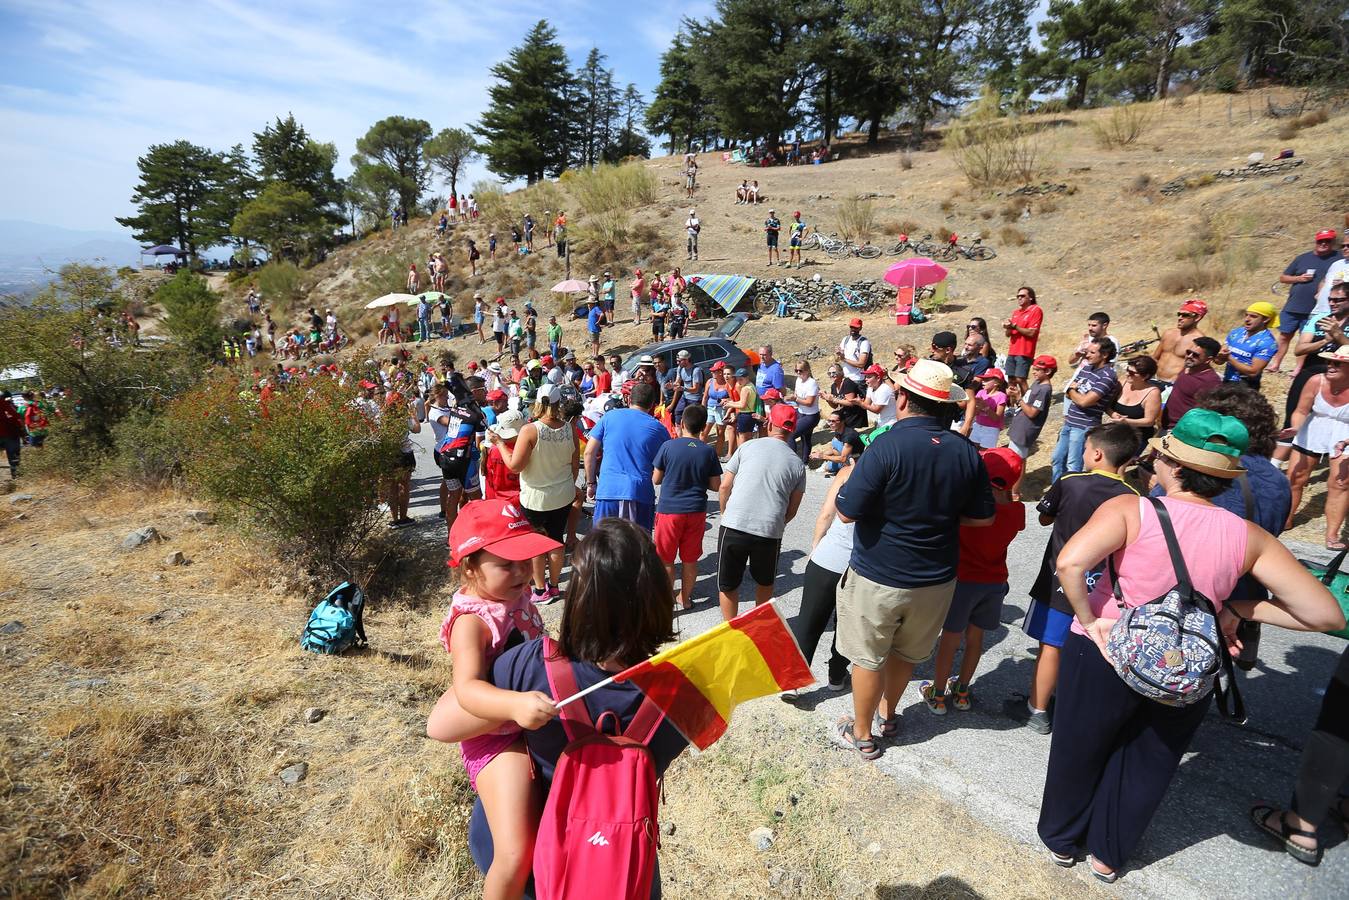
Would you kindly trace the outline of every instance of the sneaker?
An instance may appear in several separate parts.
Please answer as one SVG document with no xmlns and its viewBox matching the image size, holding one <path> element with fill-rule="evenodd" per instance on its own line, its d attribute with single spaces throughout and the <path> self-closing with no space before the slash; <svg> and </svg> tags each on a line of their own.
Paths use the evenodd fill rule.
<svg viewBox="0 0 1349 900">
<path fill-rule="evenodd" d="M 535 598 L 536 605 L 550 605 L 559 601 L 563 598 L 560 590 L 553 585 L 549 584 L 546 589 L 539 598 Z"/>
<path fill-rule="evenodd" d="M 1032 730 L 1040 734 L 1047 735 L 1052 732 L 1052 721 L 1048 711 L 1028 711 L 1029 715 L 1026 724 Z"/>
<path fill-rule="evenodd" d="M 836 681 L 831 677 L 828 683 L 828 690 L 833 693 L 841 693 L 845 691 L 847 687 L 848 677 L 846 674 Z"/>
<path fill-rule="evenodd" d="M 968 686 L 959 685 L 957 676 L 952 676 L 947 683 L 947 693 L 953 697 L 952 704 L 957 711 L 969 711 L 972 706 L 972 696 Z"/>
<path fill-rule="evenodd" d="M 923 681 L 920 685 L 920 693 L 927 708 L 935 715 L 945 715 L 947 711 L 946 706 L 946 698 L 944 694 L 936 695 L 934 683 L 930 681 Z"/>
</svg>

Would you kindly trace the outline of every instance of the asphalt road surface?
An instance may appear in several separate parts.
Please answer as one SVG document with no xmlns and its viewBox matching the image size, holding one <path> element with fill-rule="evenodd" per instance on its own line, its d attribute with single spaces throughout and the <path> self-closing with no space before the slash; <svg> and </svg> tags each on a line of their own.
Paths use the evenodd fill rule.
<svg viewBox="0 0 1349 900">
<path fill-rule="evenodd" d="M 1119 887 L 1134 896 L 1172 899 L 1193 897 L 1298 898 L 1349 897 L 1349 847 L 1336 826 L 1321 829 L 1325 858 L 1317 869 L 1295 862 L 1249 822 L 1248 808 L 1261 800 L 1286 805 L 1291 795 L 1300 752 L 1344 642 L 1334 638 L 1265 628 L 1256 669 L 1239 676 L 1250 719 L 1246 725 L 1232 725 L 1210 711 Z M 1002 616 L 1003 626 L 986 636 L 986 651 L 973 685 L 974 709 L 933 716 L 919 700 L 916 683 L 906 692 L 901 732 L 874 765 L 898 780 L 933 787 L 1034 854 L 1044 854 L 1035 830 L 1050 741 L 1003 716 L 1003 701 L 1028 689 L 1035 644 L 1019 627 L 1049 533 L 1029 514 L 1027 528 L 1009 550 L 1010 591 Z M 813 524 L 830 482 L 812 471 L 799 514 L 786 528 L 777 584 L 780 608 L 789 619 L 798 610 Z M 722 621 L 716 605 L 715 560 L 717 516 L 710 516 L 693 610 L 677 618 L 682 637 L 694 636 Z M 420 521 L 416 533 L 444 543 L 446 531 L 436 520 L 438 473 L 432 461 L 430 431 L 426 428 L 418 438 L 418 466 L 414 478 L 412 515 Z M 817 717 L 822 731 L 851 710 L 851 695 L 827 692 L 825 664 L 831 635 L 825 634 L 812 665 L 819 682 L 796 706 Z M 1290 545 L 1298 557 L 1325 559 L 1326 551 L 1304 545 Z M 919 667 L 916 679 L 931 678 L 930 664 Z M 753 595 L 747 574 L 741 597 Z M 775 697 L 753 702 L 780 703 Z M 1088 878 L 1084 862 L 1077 869 Z"/>
</svg>

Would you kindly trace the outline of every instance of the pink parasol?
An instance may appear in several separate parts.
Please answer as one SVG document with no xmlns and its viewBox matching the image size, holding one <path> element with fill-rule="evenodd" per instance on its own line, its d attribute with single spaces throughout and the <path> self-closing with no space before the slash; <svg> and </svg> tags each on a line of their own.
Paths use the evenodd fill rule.
<svg viewBox="0 0 1349 900">
<path fill-rule="evenodd" d="M 560 282 L 552 287 L 550 291 L 563 293 L 576 292 L 586 292 L 588 289 L 588 283 L 577 279 L 570 279 Z"/>
<path fill-rule="evenodd" d="M 884 276 L 885 281 L 899 287 L 917 288 L 937 283 L 946 278 L 948 270 L 931 259 L 924 257 L 914 257 L 897 262 L 889 267 Z"/>
</svg>

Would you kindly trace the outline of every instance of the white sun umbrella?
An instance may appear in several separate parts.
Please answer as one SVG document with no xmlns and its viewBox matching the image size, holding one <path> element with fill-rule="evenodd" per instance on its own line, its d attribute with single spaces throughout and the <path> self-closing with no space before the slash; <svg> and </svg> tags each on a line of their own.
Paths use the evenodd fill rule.
<svg viewBox="0 0 1349 900">
<path fill-rule="evenodd" d="M 370 301 L 365 308 L 372 309 L 410 303 L 414 304 L 418 302 L 418 296 L 404 293 L 390 293 Z"/>
</svg>

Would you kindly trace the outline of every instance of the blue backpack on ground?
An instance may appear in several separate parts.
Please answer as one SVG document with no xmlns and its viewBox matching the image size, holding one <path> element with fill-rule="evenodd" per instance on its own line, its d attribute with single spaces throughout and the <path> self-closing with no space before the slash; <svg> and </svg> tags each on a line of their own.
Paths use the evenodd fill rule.
<svg viewBox="0 0 1349 900">
<path fill-rule="evenodd" d="M 303 649 L 318 653 L 333 654 L 341 653 L 357 643 L 364 646 L 368 643 L 363 626 L 362 616 L 365 599 L 363 591 L 357 586 L 349 582 L 345 582 L 332 590 L 312 611 L 301 638 L 301 645 Z"/>
</svg>

